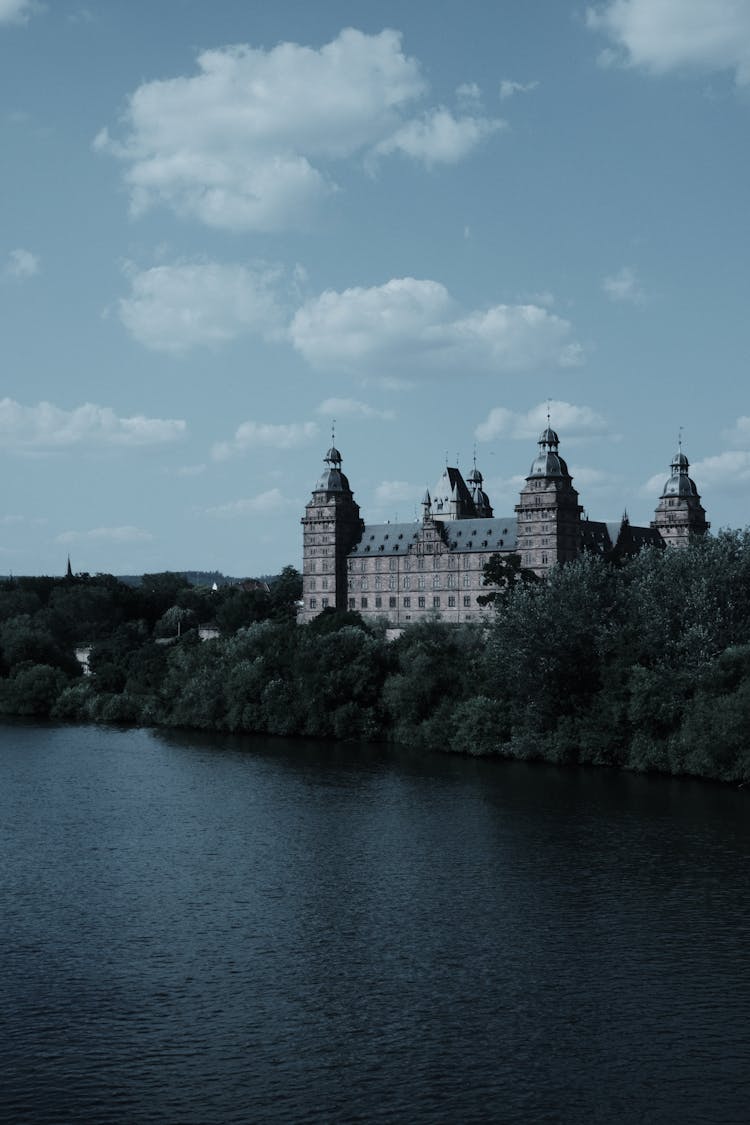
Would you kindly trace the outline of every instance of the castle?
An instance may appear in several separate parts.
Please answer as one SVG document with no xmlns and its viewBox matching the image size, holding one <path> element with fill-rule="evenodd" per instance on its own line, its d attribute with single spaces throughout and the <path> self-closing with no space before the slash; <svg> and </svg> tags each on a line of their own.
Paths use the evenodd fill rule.
<svg viewBox="0 0 750 1125">
<path fill-rule="evenodd" d="M 466 481 L 456 467 L 446 467 L 434 492 L 423 497 L 421 522 L 368 524 L 363 521 L 348 480 L 341 469 L 342 456 L 333 445 L 325 455 L 325 467 L 303 516 L 303 598 L 297 621 L 307 623 L 326 608 L 355 610 L 370 620 L 381 619 L 396 627 L 435 615 L 449 622 L 478 621 L 488 612 L 476 599 L 489 591 L 483 584 L 483 568 L 493 554 L 519 554 L 523 566 L 543 578 L 555 564 L 567 562 L 588 551 L 610 558 L 636 553 L 646 545 L 684 547 L 692 534 L 704 534 L 709 527 L 695 484 L 688 475 L 689 461 L 680 448 L 671 463 L 671 469 L 649 527 L 635 527 L 625 515 L 616 523 L 586 519 L 565 460 L 560 455 L 558 434 L 548 426 L 539 437 L 539 451 L 532 464 L 513 516 L 495 516 L 476 464 Z"/>
</svg>

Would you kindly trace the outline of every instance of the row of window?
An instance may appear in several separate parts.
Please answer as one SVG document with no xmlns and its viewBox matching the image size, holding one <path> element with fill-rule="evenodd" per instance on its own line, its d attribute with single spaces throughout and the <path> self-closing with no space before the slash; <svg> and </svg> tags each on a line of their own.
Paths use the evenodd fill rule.
<svg viewBox="0 0 750 1125">
<path fill-rule="evenodd" d="M 418 596 L 417 601 L 417 608 L 423 609 L 427 608 L 427 596 Z M 450 595 L 447 599 L 447 608 L 456 608 L 457 602 L 456 596 Z M 388 599 L 388 608 L 393 609 L 397 608 L 398 598 L 391 595 Z M 432 608 L 441 609 L 441 596 L 432 596 Z M 374 608 L 378 609 L 383 608 L 383 596 L 376 596 L 374 600 Z M 410 596 L 402 598 L 402 605 L 404 609 L 410 609 L 412 600 Z M 360 597 L 360 608 L 365 610 L 369 608 L 368 597 Z M 468 595 L 463 595 L 463 608 L 470 608 L 472 598 Z M 349 597 L 349 608 L 352 610 L 356 609 L 356 598 Z M 315 599 L 311 599 L 311 608 L 315 608 L 313 604 Z"/>
<path fill-rule="evenodd" d="M 431 585 L 433 589 L 441 589 L 444 584 L 447 589 L 455 588 L 458 584 L 456 575 L 450 574 L 446 576 L 435 574 L 432 579 Z M 401 584 L 402 589 L 407 590 L 412 589 L 412 580 L 410 575 L 402 577 Z M 394 576 L 389 576 L 387 583 L 387 589 L 392 590 L 398 589 L 398 579 Z M 364 577 L 359 580 L 359 589 L 365 591 L 369 589 L 370 578 Z M 464 574 L 462 581 L 463 588 L 470 588 L 472 584 L 472 578 L 470 574 Z M 424 576 L 418 576 L 416 582 L 416 589 L 426 589 L 426 580 Z M 379 576 L 374 577 L 374 590 L 383 589 L 383 579 Z M 350 590 L 356 588 L 357 580 L 349 579 L 348 585 Z M 327 579 L 323 579 L 323 588 L 328 588 Z M 315 579 L 310 581 L 310 589 L 314 589 Z"/>
<path fill-rule="evenodd" d="M 368 570 L 380 571 L 384 560 L 377 555 L 370 558 L 348 559 L 347 566 L 350 572 L 364 572 Z M 433 556 L 433 570 L 446 569 L 457 569 L 459 565 L 458 556 L 448 553 Z M 388 570 L 392 572 L 399 570 L 409 572 L 412 568 L 412 558 L 405 556 L 399 559 L 392 557 L 388 559 Z M 474 553 L 462 555 L 464 569 L 471 569 L 473 562 L 477 557 Z M 416 561 L 416 570 L 424 570 L 426 566 L 424 557 L 417 556 Z M 485 557 L 479 555 L 479 566 L 484 565 Z"/>
</svg>

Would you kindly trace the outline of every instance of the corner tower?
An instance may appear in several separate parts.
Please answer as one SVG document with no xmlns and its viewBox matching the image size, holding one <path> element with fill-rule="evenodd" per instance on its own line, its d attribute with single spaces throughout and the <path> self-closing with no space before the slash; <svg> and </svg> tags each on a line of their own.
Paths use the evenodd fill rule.
<svg viewBox="0 0 750 1125">
<path fill-rule="evenodd" d="M 695 484 L 688 474 L 689 462 L 681 447 L 681 443 L 671 463 L 671 475 L 667 480 L 655 511 L 655 517 L 650 526 L 658 531 L 667 546 L 686 547 L 692 535 L 705 534 L 710 527 Z"/>
<path fill-rule="evenodd" d="M 342 456 L 333 444 L 324 457 L 325 467 L 314 489 L 301 521 L 303 528 L 303 600 L 298 615 L 298 623 L 307 623 L 325 608 L 347 609 L 347 554 L 361 537 L 363 526 L 358 505 L 355 501 L 347 478 L 341 470 Z"/>
<path fill-rule="evenodd" d="M 539 437 L 539 453 L 533 462 L 518 504 L 515 509 L 518 519 L 518 547 L 523 567 L 532 570 L 540 577 L 544 577 L 552 566 L 577 558 L 581 548 L 581 507 L 566 462 L 558 453 L 559 439 L 555 431 L 548 426 Z"/>
</svg>

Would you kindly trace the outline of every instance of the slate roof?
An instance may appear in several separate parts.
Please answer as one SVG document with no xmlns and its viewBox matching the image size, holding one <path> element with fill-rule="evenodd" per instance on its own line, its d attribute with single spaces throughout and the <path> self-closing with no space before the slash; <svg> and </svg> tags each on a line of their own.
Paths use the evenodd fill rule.
<svg viewBox="0 0 750 1125">
<path fill-rule="evenodd" d="M 517 539 L 516 516 L 500 518 L 481 518 L 441 521 L 437 523 L 449 551 L 460 553 L 510 551 L 516 549 Z M 410 547 L 415 548 L 421 536 L 423 527 L 422 523 L 403 523 L 366 524 L 359 542 L 350 550 L 350 556 L 359 557 L 370 555 L 396 555 L 408 553 Z"/>
</svg>

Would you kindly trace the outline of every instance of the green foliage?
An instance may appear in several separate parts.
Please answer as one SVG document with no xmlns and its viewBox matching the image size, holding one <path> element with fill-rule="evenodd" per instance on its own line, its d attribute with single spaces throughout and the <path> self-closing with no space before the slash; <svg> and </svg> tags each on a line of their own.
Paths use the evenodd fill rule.
<svg viewBox="0 0 750 1125">
<path fill-rule="evenodd" d="M 590 555 L 553 570 L 546 582 L 529 581 L 516 561 L 500 558 L 488 566 L 487 582 L 495 587 L 495 611 L 486 624 L 453 626 L 432 618 L 409 627 L 393 644 L 357 614 L 330 610 L 303 628 L 293 622 L 300 575 L 288 567 L 267 591 L 229 587 L 195 592 L 179 574 L 146 575 L 142 589 L 129 589 L 108 576 L 4 583 L 0 589 L 0 712 L 67 719 L 171 724 L 205 729 L 357 740 L 391 739 L 426 748 L 694 775 L 737 783 L 750 781 L 750 539 L 749 533 L 725 533 L 691 543 L 687 550 L 647 550 L 614 566 Z M 94 640 L 89 659 L 92 676 L 81 679 L 72 646 L 81 639 Z M 223 635 L 201 644 L 194 624 L 216 619 Z"/>
<path fill-rule="evenodd" d="M 521 556 L 517 554 L 495 554 L 491 555 L 483 570 L 483 586 L 494 587 L 491 593 L 478 596 L 477 601 L 479 605 L 500 605 L 505 601 L 508 594 L 519 584 L 538 584 L 540 580 L 534 571 L 523 568 L 521 562 Z"/>
</svg>

